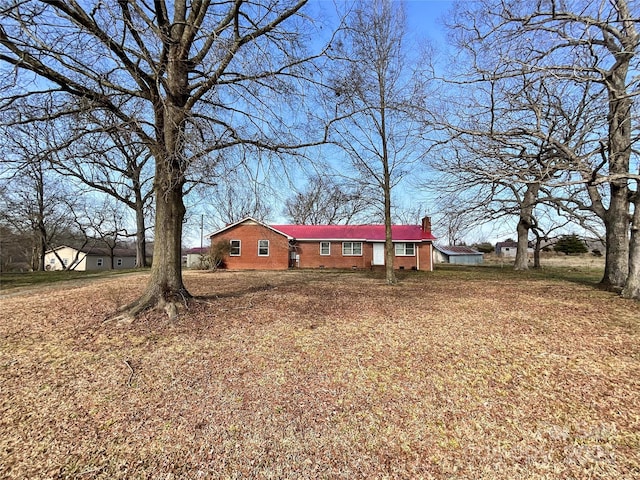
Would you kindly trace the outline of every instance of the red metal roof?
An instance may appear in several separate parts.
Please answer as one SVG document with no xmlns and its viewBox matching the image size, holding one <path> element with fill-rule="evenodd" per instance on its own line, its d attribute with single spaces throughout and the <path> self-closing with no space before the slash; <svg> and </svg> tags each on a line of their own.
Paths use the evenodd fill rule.
<svg viewBox="0 0 640 480">
<path fill-rule="evenodd" d="M 212 237 L 247 221 L 262 225 L 290 238 L 300 240 L 328 240 L 381 241 L 385 241 L 385 225 L 270 225 L 256 220 L 250 217 L 237 221 L 207 236 Z M 397 242 L 408 242 L 431 241 L 436 239 L 431 232 L 424 232 L 420 225 L 392 225 L 392 239 Z"/>
<path fill-rule="evenodd" d="M 385 241 L 385 229 L 384 225 L 269 225 L 274 229 L 298 240 L 349 240 L 372 241 Z M 421 226 L 417 225 L 394 225 L 392 228 L 392 237 L 394 241 L 412 241 L 435 240 L 435 237 L 430 233 L 423 232 Z"/>
</svg>

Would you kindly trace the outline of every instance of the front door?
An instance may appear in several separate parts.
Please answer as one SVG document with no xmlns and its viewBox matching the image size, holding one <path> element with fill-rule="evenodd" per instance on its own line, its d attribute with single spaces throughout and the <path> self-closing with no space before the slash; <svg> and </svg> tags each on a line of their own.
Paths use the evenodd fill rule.
<svg viewBox="0 0 640 480">
<path fill-rule="evenodd" d="M 373 258 L 372 265 L 385 265 L 385 243 L 373 243 Z"/>
</svg>

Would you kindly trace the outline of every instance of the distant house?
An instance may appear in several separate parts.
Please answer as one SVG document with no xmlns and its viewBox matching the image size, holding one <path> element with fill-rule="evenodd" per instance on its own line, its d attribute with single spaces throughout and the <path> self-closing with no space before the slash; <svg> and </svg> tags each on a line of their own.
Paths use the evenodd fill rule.
<svg viewBox="0 0 640 480">
<path fill-rule="evenodd" d="M 126 269 L 135 268 L 136 258 L 136 250 L 119 248 L 114 249 L 113 254 L 113 268 L 112 265 L 112 254 L 109 248 L 91 247 L 76 248 L 62 245 L 45 253 L 45 270 L 61 270 L 68 269 L 78 271 L 121 269 Z"/>
<path fill-rule="evenodd" d="M 457 264 L 474 265 L 483 263 L 484 258 L 484 254 L 468 246 L 442 246 L 434 245 L 434 263 L 444 263 Z"/>
<path fill-rule="evenodd" d="M 210 235 L 212 245 L 220 241 L 230 242 L 231 251 L 225 261 L 228 269 L 257 269 L 272 270 L 292 268 L 333 268 L 366 269 L 385 265 L 385 225 L 269 225 L 249 217 L 225 227 Z M 425 217 L 420 225 L 392 225 L 392 233 L 394 248 L 394 266 L 399 269 L 432 270 L 432 243 L 435 238 L 431 232 L 431 223 L 429 218 Z"/>
<path fill-rule="evenodd" d="M 204 260 L 204 256 L 209 254 L 211 248 L 207 247 L 199 247 L 197 248 L 193 248 L 183 251 L 182 255 L 183 261 L 183 266 L 190 268 L 205 268 Z"/>
<path fill-rule="evenodd" d="M 495 251 L 498 256 L 511 257 L 515 257 L 517 250 L 517 242 L 510 240 L 505 241 L 496 243 Z"/>
<path fill-rule="evenodd" d="M 496 243 L 495 251 L 498 256 L 507 257 L 511 257 L 515 258 L 517 253 L 517 242 L 512 240 L 508 240 Z M 533 254 L 534 250 L 529 241 L 527 251 L 528 254 Z"/>
</svg>

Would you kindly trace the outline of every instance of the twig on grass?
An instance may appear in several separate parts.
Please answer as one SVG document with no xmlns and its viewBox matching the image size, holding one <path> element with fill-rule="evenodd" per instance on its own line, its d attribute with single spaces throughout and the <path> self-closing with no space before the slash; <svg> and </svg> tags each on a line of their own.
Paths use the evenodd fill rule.
<svg viewBox="0 0 640 480">
<path fill-rule="evenodd" d="M 360 359 L 357 355 L 356 358 L 356 360 L 361 373 L 363 376 L 367 376 L 366 375 L 360 361 Z"/>
<path fill-rule="evenodd" d="M 105 466 L 101 466 L 97 467 L 80 472 L 78 475 L 81 476 L 92 474 L 95 474 L 103 470 L 104 470 Z"/>
<path fill-rule="evenodd" d="M 134 370 L 128 360 L 123 360 L 123 361 L 130 371 L 130 374 L 127 380 L 127 386 L 131 387 L 131 381 L 134 374 Z"/>
<path fill-rule="evenodd" d="M 246 310 L 254 308 L 253 301 L 249 298 L 246 305 L 236 307 L 228 308 L 218 308 L 218 312 L 226 312 L 242 310 Z M 198 302 L 201 303 L 212 306 L 218 306 L 216 303 L 201 299 L 197 299 Z M 217 296 L 216 299 L 220 299 Z"/>
<path fill-rule="evenodd" d="M 231 308 L 221 308 L 218 310 L 222 312 L 235 311 L 242 310 L 246 310 L 254 308 L 253 302 L 249 301 L 247 305 Z"/>
</svg>

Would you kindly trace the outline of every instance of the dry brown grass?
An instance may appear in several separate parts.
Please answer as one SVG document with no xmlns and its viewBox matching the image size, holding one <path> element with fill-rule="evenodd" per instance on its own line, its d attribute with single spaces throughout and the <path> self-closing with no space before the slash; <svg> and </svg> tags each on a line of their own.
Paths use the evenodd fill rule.
<svg viewBox="0 0 640 480">
<path fill-rule="evenodd" d="M 312 272 L 257 273 L 187 272 L 186 283 L 192 293 L 207 297 L 171 323 L 153 312 L 131 325 L 102 322 L 113 309 L 133 299 L 143 289 L 144 274 L 48 288 L 40 295 L 15 293 L 0 300 L 0 476 L 7 478 L 175 478 L 338 478 L 477 479 L 640 478 L 640 324 L 637 304 L 584 285 L 532 275 L 519 276 L 496 269 L 480 269 L 474 274 L 457 275 L 455 271 L 408 274 L 398 287 L 386 287 L 381 279 L 362 273 Z"/>
<path fill-rule="evenodd" d="M 578 255 L 566 255 L 561 253 L 551 252 L 541 252 L 541 264 L 542 268 L 551 267 L 562 267 L 566 268 L 579 267 L 598 269 L 604 269 L 605 260 L 604 256 L 596 256 L 590 253 Z M 513 265 L 514 261 L 514 257 L 502 257 L 491 253 L 484 255 L 484 263 L 492 265 Z M 529 254 L 529 264 L 533 267 L 533 255 Z"/>
</svg>

